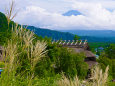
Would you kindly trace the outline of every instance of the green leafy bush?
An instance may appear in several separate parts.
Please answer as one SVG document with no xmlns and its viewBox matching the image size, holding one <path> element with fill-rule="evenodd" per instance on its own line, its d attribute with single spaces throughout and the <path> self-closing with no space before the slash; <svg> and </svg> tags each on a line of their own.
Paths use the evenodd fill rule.
<svg viewBox="0 0 115 86">
<path fill-rule="evenodd" d="M 110 68 L 109 69 L 109 75 L 113 77 L 114 80 L 115 76 L 115 58 L 114 60 L 115 56 L 115 45 L 113 44 L 112 44 L 107 48 L 106 47 L 105 52 L 103 52 L 97 61 L 98 61 L 102 69 L 103 69 L 103 71 L 108 64 Z"/>
<path fill-rule="evenodd" d="M 49 52 L 48 50 L 48 56 L 50 59 L 54 68 L 55 68 L 55 72 L 58 73 L 64 72 L 64 74 L 70 77 L 75 77 L 77 75 L 81 78 L 85 78 L 85 77 L 87 74 L 88 69 L 88 65 L 84 62 L 85 56 L 83 53 L 78 54 L 74 53 L 73 52 L 71 49 L 60 47 L 62 46 L 58 47 L 60 45 L 53 44 L 55 45 L 50 45 L 48 48 Z"/>
<path fill-rule="evenodd" d="M 115 59 L 115 44 L 110 44 L 110 46 L 106 48 L 105 52 L 108 58 L 113 59 Z"/>
</svg>

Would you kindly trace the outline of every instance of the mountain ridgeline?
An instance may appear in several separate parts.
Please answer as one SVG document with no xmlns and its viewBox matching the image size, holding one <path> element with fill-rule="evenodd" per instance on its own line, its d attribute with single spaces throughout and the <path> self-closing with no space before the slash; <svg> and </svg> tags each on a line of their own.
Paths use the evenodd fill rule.
<svg viewBox="0 0 115 86">
<path fill-rule="evenodd" d="M 61 40 L 59 39 L 66 40 L 73 40 L 74 39 L 74 35 L 70 33 L 66 32 L 61 32 L 53 30 L 46 29 L 42 28 L 37 28 L 33 26 L 28 26 L 27 29 L 30 29 L 28 30 L 32 31 L 37 35 L 42 37 L 46 37 L 46 36 L 50 38 L 52 38 L 52 40 Z M 2 44 L 8 39 L 9 39 L 11 34 L 10 33 L 12 25 L 16 25 L 15 24 L 12 20 L 9 25 L 9 30 L 8 27 L 8 22 L 6 16 L 4 14 L 0 12 L 0 43 Z M 25 28 L 27 25 L 24 25 Z"/>
<path fill-rule="evenodd" d="M 115 37 L 115 30 L 60 30 L 63 32 L 69 32 L 73 34 L 76 34 L 80 36 L 85 36 L 98 37 Z"/>
<path fill-rule="evenodd" d="M 65 32 L 67 31 L 63 32 L 52 30 L 47 29 L 39 28 L 33 26 L 29 26 L 26 28 L 32 31 L 39 36 L 45 37 L 46 36 L 52 38 L 54 40 L 61 40 L 59 39 L 66 40 L 73 40 L 75 35 L 73 32 L 72 34 L 70 30 L 70 33 L 69 31 Z M 89 36 L 85 35 L 87 36 L 83 35 L 79 35 L 82 33 L 79 32 L 78 34 L 80 37 L 81 40 L 85 40 L 85 39 L 89 41 L 87 42 L 101 42 L 114 43 L 115 41 L 115 37 L 106 37 L 108 36 L 104 37 L 100 36 L 101 37 L 97 36 Z"/>
<path fill-rule="evenodd" d="M 98 34 L 97 32 L 97 36 L 93 35 L 91 35 L 92 34 L 95 32 L 90 33 L 83 31 L 59 31 L 51 30 L 43 28 L 39 28 L 32 26 L 28 26 L 27 29 L 34 32 L 35 34 L 42 37 L 46 37 L 46 36 L 50 38 L 52 38 L 52 40 L 73 40 L 75 35 L 75 34 L 79 35 L 81 40 L 83 40 L 87 39 L 89 43 L 90 42 L 103 42 L 114 43 L 115 41 L 115 36 L 107 37 L 108 35 L 106 30 L 105 33 L 107 36 L 101 37 L 103 36 L 99 36 L 99 32 Z M 9 26 L 10 26 L 8 30 L 8 26 L 7 19 L 4 14 L 0 12 L 0 43 L 3 44 L 6 40 L 10 38 L 10 34 L 11 28 L 10 28 L 14 22 L 10 22 Z M 114 36 L 114 32 L 113 31 L 111 35 L 113 34 Z M 85 35 L 82 34 L 86 33 L 88 33 Z M 103 30 L 102 35 L 104 32 Z M 86 35 L 88 34 L 91 34 L 90 35 Z M 23 26 L 26 27 L 26 25 Z M 100 33 L 101 35 L 101 31 Z"/>
<path fill-rule="evenodd" d="M 74 35 L 68 32 L 61 32 L 53 30 L 46 29 L 42 28 L 38 28 L 33 26 L 28 26 L 27 29 L 30 29 L 28 30 L 33 31 L 36 35 L 44 37 L 46 36 L 53 39 L 54 40 L 61 40 L 59 39 L 66 40 L 73 40 L 74 39 Z"/>
</svg>

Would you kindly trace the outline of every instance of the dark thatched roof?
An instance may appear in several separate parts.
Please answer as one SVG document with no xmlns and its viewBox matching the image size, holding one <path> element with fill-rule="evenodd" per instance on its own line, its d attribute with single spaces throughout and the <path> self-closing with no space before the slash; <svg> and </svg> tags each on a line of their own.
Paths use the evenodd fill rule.
<svg viewBox="0 0 115 86">
<path fill-rule="evenodd" d="M 83 48 L 70 48 L 73 49 L 75 53 L 84 53 L 86 57 L 85 60 L 85 62 L 89 65 L 89 69 L 90 69 L 97 64 L 98 64 L 96 61 L 96 56 L 90 51 Z"/>
<path fill-rule="evenodd" d="M 82 53 L 83 52 L 84 53 L 86 57 L 91 58 L 89 57 L 93 58 L 92 57 L 96 58 L 96 57 L 91 51 L 87 50 L 86 50 L 83 48 L 71 48 L 77 53 Z"/>
<path fill-rule="evenodd" d="M 96 57 L 91 51 L 85 50 L 85 53 L 86 57 L 95 57 L 96 59 Z"/>
</svg>

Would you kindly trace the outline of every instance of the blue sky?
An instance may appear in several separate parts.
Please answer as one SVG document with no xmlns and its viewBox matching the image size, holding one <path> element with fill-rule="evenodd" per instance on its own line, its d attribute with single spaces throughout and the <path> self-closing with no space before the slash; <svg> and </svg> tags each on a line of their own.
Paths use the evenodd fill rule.
<svg viewBox="0 0 115 86">
<path fill-rule="evenodd" d="M 115 0 L 15 0 L 16 8 L 16 10 L 20 9 L 19 10 L 17 17 L 13 20 L 21 24 L 34 25 L 32 26 L 47 28 L 57 30 L 63 30 L 68 29 L 66 30 L 79 29 L 85 29 L 96 30 L 94 29 L 102 30 L 100 29 L 109 30 L 115 30 Z M 5 9 L 9 4 L 12 1 L 10 0 L 0 0 L 0 11 L 4 12 L 5 14 Z M 72 16 L 63 16 L 62 14 L 70 10 L 76 10 L 83 14 L 82 15 Z"/>
</svg>

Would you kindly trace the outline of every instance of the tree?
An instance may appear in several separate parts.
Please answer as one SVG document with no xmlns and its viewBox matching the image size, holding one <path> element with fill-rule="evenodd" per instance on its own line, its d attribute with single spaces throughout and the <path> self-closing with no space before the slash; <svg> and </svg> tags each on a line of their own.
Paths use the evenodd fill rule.
<svg viewBox="0 0 115 86">
<path fill-rule="evenodd" d="M 48 50 L 48 56 L 53 64 L 55 68 L 55 72 L 58 73 L 64 72 L 65 75 L 69 77 L 75 77 L 77 74 L 80 78 L 84 79 L 87 74 L 88 69 L 88 65 L 84 62 L 85 56 L 83 53 L 79 54 L 74 53 L 71 49 L 61 47 L 61 46 L 59 47 L 54 44 L 50 46 Z"/>
<path fill-rule="evenodd" d="M 81 38 L 77 35 L 75 35 L 74 38 L 75 41 L 80 39 Z"/>
<path fill-rule="evenodd" d="M 107 49 L 106 47 L 105 53 L 106 53 L 108 58 L 113 59 L 115 59 L 115 44 L 110 44 L 110 45 Z"/>
<path fill-rule="evenodd" d="M 113 77 L 114 80 L 115 77 L 115 60 L 113 59 L 108 58 L 110 57 L 106 57 L 108 56 L 107 53 L 102 53 L 98 60 L 97 60 L 102 69 L 105 70 L 106 67 L 109 66 L 109 75 Z"/>
</svg>

